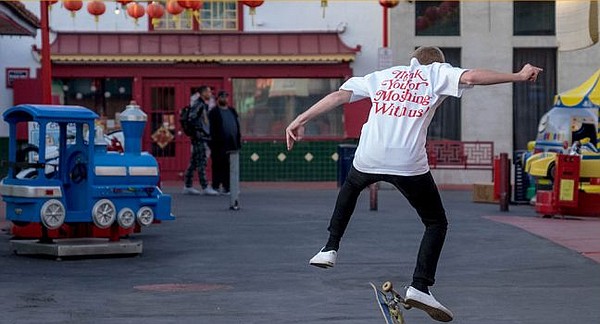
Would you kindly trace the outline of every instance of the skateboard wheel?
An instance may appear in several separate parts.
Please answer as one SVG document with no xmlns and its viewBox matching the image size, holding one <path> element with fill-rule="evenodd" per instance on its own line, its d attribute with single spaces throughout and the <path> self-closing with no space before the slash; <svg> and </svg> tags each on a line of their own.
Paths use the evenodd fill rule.
<svg viewBox="0 0 600 324">
<path fill-rule="evenodd" d="M 382 286 L 382 290 L 387 293 L 388 292 L 390 292 L 393 288 L 393 286 L 391 282 L 390 281 L 386 281 Z"/>
<path fill-rule="evenodd" d="M 408 310 L 412 308 L 412 306 L 404 303 L 402 305 L 405 310 Z"/>
</svg>

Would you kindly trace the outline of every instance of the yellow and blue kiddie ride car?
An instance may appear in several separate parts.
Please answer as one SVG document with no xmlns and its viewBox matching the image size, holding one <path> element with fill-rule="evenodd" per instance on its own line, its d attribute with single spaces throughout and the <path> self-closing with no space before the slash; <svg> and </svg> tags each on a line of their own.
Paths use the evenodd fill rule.
<svg viewBox="0 0 600 324">
<path fill-rule="evenodd" d="M 536 210 L 540 213 L 546 215 L 556 215 L 600 216 L 600 153 L 598 149 L 598 122 L 600 103 L 600 69 L 592 77 L 576 88 L 560 94 L 556 96 L 554 107 L 542 117 L 539 124 L 538 133 L 533 152 L 524 158 L 525 171 L 537 179 L 539 185 L 536 197 Z"/>
<path fill-rule="evenodd" d="M 12 235 L 18 238 L 36 238 L 50 240 L 60 238 L 109 238 L 112 242 L 140 230 L 140 226 L 146 226 L 158 221 L 175 219 L 171 214 L 171 197 L 159 190 L 159 168 L 156 159 L 148 153 L 141 151 L 141 140 L 146 121 L 146 114 L 136 105 L 131 104 L 121 113 L 120 119 L 125 139 L 125 151 L 121 153 L 108 151 L 102 132 L 95 132 L 96 113 L 84 107 L 52 105 L 20 105 L 7 109 L 3 116 L 9 127 L 8 175 L 0 184 L 0 192 L 6 204 L 6 219 L 12 222 Z M 29 128 L 38 130 L 30 133 L 29 145 L 19 148 L 17 141 L 17 127 L 20 123 L 29 124 Z"/>
</svg>

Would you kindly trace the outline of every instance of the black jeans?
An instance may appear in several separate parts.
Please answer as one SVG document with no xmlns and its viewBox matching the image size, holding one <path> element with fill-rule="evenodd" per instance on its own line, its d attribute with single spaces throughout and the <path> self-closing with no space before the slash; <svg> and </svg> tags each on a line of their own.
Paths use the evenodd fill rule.
<svg viewBox="0 0 600 324">
<path fill-rule="evenodd" d="M 448 224 L 445 213 L 437 187 L 430 172 L 416 176 L 402 176 L 379 174 L 370 174 L 361 172 L 352 167 L 338 195 L 336 205 L 329 225 L 330 239 L 340 241 L 354 211 L 358 197 L 363 189 L 369 185 L 381 181 L 385 181 L 395 186 L 407 199 L 417 212 L 425 226 L 425 231 L 422 238 L 413 277 L 413 283 L 429 286 L 433 285 L 435 281 L 435 275 L 439 258 L 445 239 Z"/>
</svg>

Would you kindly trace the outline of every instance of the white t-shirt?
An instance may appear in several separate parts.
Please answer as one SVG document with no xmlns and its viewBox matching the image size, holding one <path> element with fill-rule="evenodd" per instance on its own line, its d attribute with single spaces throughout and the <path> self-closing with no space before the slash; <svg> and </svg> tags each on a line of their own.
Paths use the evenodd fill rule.
<svg viewBox="0 0 600 324">
<path fill-rule="evenodd" d="M 351 77 L 339 89 L 353 92 L 350 102 L 370 97 L 372 104 L 367 121 L 362 127 L 360 139 L 352 165 L 359 171 L 367 173 L 400 175 L 404 176 L 419 175 L 428 172 L 429 168 L 425 146 L 428 128 L 437 108 L 447 96 L 460 97 L 466 87 L 460 85 L 460 76 L 467 70 L 453 67 L 448 64 L 435 63 L 428 65 L 420 65 L 417 59 L 412 58 L 409 66 L 397 66 L 384 70 L 374 72 L 363 77 Z"/>
</svg>

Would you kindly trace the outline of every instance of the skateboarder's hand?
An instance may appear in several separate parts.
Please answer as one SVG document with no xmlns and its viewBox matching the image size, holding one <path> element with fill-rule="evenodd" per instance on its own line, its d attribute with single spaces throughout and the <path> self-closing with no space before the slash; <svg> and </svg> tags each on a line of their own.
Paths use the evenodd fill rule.
<svg viewBox="0 0 600 324">
<path fill-rule="evenodd" d="M 302 139 L 304 134 L 305 127 L 296 120 L 295 120 L 290 123 L 286 129 L 286 133 L 287 149 L 290 150 L 293 148 L 294 143 Z"/>
<path fill-rule="evenodd" d="M 526 81 L 535 82 L 537 79 L 538 74 L 543 71 L 543 69 L 532 65 L 530 64 L 526 64 L 518 73 L 520 77 L 523 81 Z"/>
</svg>

